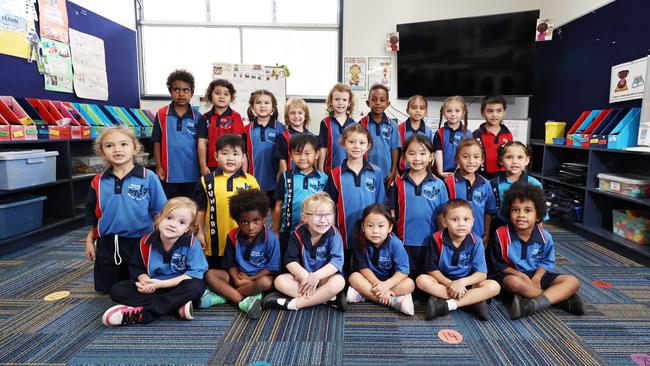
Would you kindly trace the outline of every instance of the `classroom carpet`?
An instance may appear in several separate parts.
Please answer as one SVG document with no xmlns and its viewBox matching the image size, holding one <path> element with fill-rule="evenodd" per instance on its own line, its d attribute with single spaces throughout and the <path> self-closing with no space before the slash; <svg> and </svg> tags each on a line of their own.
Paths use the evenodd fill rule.
<svg viewBox="0 0 650 366">
<path fill-rule="evenodd" d="M 416 302 L 416 315 L 411 317 L 372 303 L 351 304 L 347 313 L 341 313 L 324 306 L 298 311 L 265 311 L 259 320 L 249 320 L 231 304 L 195 311 L 195 321 L 185 321 L 167 317 L 147 325 L 107 328 L 100 323 L 100 315 L 114 303 L 106 296 L 95 293 L 93 286 L 93 266 L 84 256 L 84 230 L 79 230 L 29 246 L 11 254 L 0 257 L 0 364 L 79 365 L 139 364 L 184 365 L 417 365 L 650 365 L 650 269 L 563 229 L 548 225 L 556 243 L 557 271 L 577 276 L 581 283 L 580 292 L 587 304 L 585 316 L 573 316 L 553 307 L 528 318 L 511 321 L 504 305 L 496 299 L 489 304 L 491 321 L 480 321 L 460 310 L 428 322 L 423 319 L 424 302 Z M 57 300 L 45 301 L 46 295 L 67 290 L 71 295 Z"/>
</svg>

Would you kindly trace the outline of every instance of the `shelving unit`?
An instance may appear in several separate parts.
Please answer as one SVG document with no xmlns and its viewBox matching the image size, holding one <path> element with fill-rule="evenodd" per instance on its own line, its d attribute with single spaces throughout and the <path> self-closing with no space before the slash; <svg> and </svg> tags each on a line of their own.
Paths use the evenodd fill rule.
<svg viewBox="0 0 650 366">
<path fill-rule="evenodd" d="M 637 209 L 650 211 L 650 198 L 635 198 L 599 190 L 597 177 L 598 173 L 635 174 L 650 176 L 648 161 L 650 161 L 650 153 L 594 148 L 590 149 L 586 148 L 560 145 L 547 145 L 541 140 L 530 140 L 533 151 L 533 163 L 529 173 L 542 181 L 545 187 L 550 184 L 570 189 L 584 197 L 584 214 L 582 223 L 561 223 L 598 239 L 623 250 L 627 250 L 647 260 L 650 259 L 650 247 L 637 244 L 612 233 L 612 209 Z M 556 175 L 557 168 L 564 162 L 587 164 L 587 178 L 584 186 L 563 182 Z"/>
<path fill-rule="evenodd" d="M 56 180 L 50 183 L 8 191 L 0 191 L 0 199 L 4 200 L 35 195 L 47 196 L 43 208 L 43 226 L 35 230 L 0 240 L 0 255 L 10 252 L 33 241 L 53 236 L 70 229 L 82 227 L 84 223 L 84 206 L 92 177 L 96 174 L 73 174 L 72 165 L 72 157 L 94 154 L 92 147 L 94 140 L 38 140 L 36 141 L 13 141 L 0 143 L 0 150 L 19 150 L 42 149 L 59 152 L 56 161 Z M 153 151 L 149 137 L 139 139 L 145 145 L 145 151 Z"/>
</svg>

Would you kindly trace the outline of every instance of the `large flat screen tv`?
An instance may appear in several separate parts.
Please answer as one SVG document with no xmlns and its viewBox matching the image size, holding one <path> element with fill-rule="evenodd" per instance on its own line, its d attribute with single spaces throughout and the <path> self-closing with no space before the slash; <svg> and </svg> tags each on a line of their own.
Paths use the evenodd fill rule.
<svg viewBox="0 0 650 366">
<path fill-rule="evenodd" d="M 400 38 L 400 48 L 397 54 L 398 74 L 398 97 L 405 98 L 418 94 L 428 97 L 441 97 L 453 95 L 478 96 L 499 93 L 505 95 L 530 95 L 533 91 L 536 21 L 539 16 L 539 11 L 532 11 L 486 16 L 414 23 L 396 25 Z"/>
</svg>

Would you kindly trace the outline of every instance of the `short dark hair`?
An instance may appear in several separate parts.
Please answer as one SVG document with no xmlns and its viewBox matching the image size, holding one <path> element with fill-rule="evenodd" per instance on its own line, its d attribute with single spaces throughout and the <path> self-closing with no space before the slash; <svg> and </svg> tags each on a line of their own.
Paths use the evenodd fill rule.
<svg viewBox="0 0 650 366">
<path fill-rule="evenodd" d="M 182 81 L 188 83 L 193 94 L 194 93 L 195 85 L 195 80 L 193 75 L 189 71 L 182 69 L 177 69 L 170 73 L 167 79 L 166 84 L 169 92 L 171 91 L 172 85 L 175 81 Z"/>
<path fill-rule="evenodd" d="M 451 200 L 444 205 L 443 210 L 443 216 L 445 216 L 448 214 L 449 210 L 461 207 L 463 207 L 471 211 L 472 212 L 472 216 L 474 216 L 472 207 L 468 201 L 461 199 L 456 198 Z"/>
<path fill-rule="evenodd" d="M 385 85 L 381 84 L 373 84 L 368 92 L 368 99 L 369 99 L 372 92 L 372 91 L 377 90 L 381 90 L 385 91 L 388 96 L 389 94 L 389 90 Z"/>
<path fill-rule="evenodd" d="M 536 214 L 536 221 L 540 222 L 546 214 L 547 209 L 545 196 L 543 190 L 539 187 L 533 185 L 522 181 L 518 181 L 512 185 L 509 190 L 505 193 L 503 205 L 504 212 L 509 218 L 512 204 L 515 200 L 523 201 L 527 200 L 531 200 L 535 206 Z"/>
<path fill-rule="evenodd" d="M 216 79 L 211 81 L 206 90 L 204 97 L 204 101 L 208 106 L 212 104 L 212 100 L 211 97 L 214 90 L 217 86 L 219 86 L 227 88 L 231 96 L 232 101 L 235 101 L 236 90 L 231 82 L 225 79 Z"/>
<path fill-rule="evenodd" d="M 309 133 L 297 133 L 291 136 L 289 145 L 290 151 L 294 151 L 301 152 L 306 145 L 311 145 L 316 151 L 319 148 L 318 139 L 313 135 Z"/>
<path fill-rule="evenodd" d="M 233 220 L 238 221 L 244 213 L 248 212 L 257 211 L 263 216 L 266 216 L 269 209 L 268 197 L 266 193 L 261 191 L 258 189 L 244 189 L 238 191 L 232 196 L 229 199 L 229 212 L 230 216 Z"/>
<path fill-rule="evenodd" d="M 503 95 L 499 94 L 492 94 L 494 95 L 489 95 L 484 97 L 481 104 L 481 112 L 484 112 L 485 109 L 488 104 L 501 104 L 505 112 L 507 105 L 506 101 Z"/>
<path fill-rule="evenodd" d="M 239 147 L 245 153 L 245 146 L 243 138 L 239 135 L 235 134 L 228 134 L 230 133 L 221 135 L 217 140 L 216 143 L 215 151 L 218 151 L 226 147 L 230 147 L 234 148 Z"/>
</svg>

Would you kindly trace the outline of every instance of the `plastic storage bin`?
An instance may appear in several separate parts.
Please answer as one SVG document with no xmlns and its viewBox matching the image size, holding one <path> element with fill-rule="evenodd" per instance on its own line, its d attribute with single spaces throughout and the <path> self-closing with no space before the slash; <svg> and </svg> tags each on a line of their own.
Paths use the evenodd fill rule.
<svg viewBox="0 0 650 366">
<path fill-rule="evenodd" d="M 650 213 L 634 210 L 613 210 L 613 232 L 618 235 L 639 244 L 644 245 L 650 243 Z"/>
<path fill-rule="evenodd" d="M 30 231 L 38 228 L 42 226 L 43 216 L 43 202 L 47 198 L 44 196 L 32 196 L 16 201 L 0 203 L 0 240 Z"/>
<path fill-rule="evenodd" d="M 56 180 L 56 158 L 58 155 L 58 151 L 32 150 L 25 150 L 21 151 L 8 151 L 0 152 L 0 190 L 10 190 L 33 186 L 53 182 Z"/>
<path fill-rule="evenodd" d="M 643 176 L 632 174 L 614 174 L 600 173 L 596 176 L 599 180 L 599 189 L 610 192 L 621 194 L 630 197 L 641 198 L 646 197 L 650 197 L 650 177 Z"/>
<path fill-rule="evenodd" d="M 104 170 L 107 165 L 103 159 L 95 155 L 88 156 L 77 156 L 71 158 L 72 164 L 72 168 L 73 174 L 81 174 L 98 173 Z M 141 153 L 136 156 L 135 162 L 146 167 L 148 164 L 149 157 L 149 153 Z"/>
<path fill-rule="evenodd" d="M 563 137 L 565 129 L 566 122 L 559 122 L 549 121 L 545 123 L 545 144 L 553 144 L 553 138 Z"/>
</svg>

